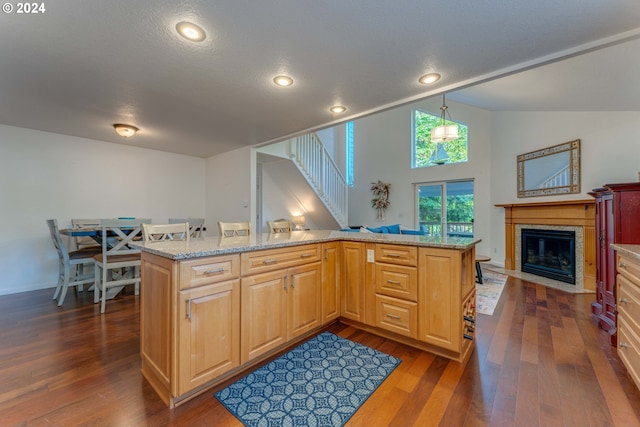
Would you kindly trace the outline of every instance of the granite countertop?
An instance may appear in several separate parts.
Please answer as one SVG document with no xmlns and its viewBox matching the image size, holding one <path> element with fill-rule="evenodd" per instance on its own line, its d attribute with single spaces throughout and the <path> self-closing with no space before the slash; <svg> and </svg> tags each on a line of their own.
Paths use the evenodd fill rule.
<svg viewBox="0 0 640 427">
<path fill-rule="evenodd" d="M 308 230 L 306 231 L 294 231 L 290 233 L 279 233 L 232 237 L 222 237 L 218 236 L 190 239 L 189 243 L 182 241 L 134 242 L 131 246 L 156 255 L 175 260 L 181 260 L 202 257 L 245 252 L 260 250 L 334 241 L 349 241 L 400 244 L 413 246 L 465 250 L 479 243 L 482 239 L 455 237 L 437 237 L 397 234 L 389 234 L 346 232 L 327 230 Z"/>
<path fill-rule="evenodd" d="M 611 244 L 611 247 L 619 253 L 634 259 L 640 261 L 640 244 Z"/>
</svg>

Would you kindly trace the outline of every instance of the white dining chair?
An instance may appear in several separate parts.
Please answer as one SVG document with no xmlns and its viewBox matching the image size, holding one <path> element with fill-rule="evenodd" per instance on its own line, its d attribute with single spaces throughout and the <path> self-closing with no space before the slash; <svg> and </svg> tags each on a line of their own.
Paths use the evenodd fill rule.
<svg viewBox="0 0 640 427">
<path fill-rule="evenodd" d="M 273 221 L 267 221 L 268 228 L 270 233 L 290 233 L 292 229 L 291 224 L 288 220 L 284 219 L 280 219 Z"/>
<path fill-rule="evenodd" d="M 92 229 L 99 228 L 101 219 L 95 219 L 71 218 L 72 229 Z M 93 249 L 101 249 L 101 247 L 92 237 L 86 236 L 74 236 L 76 247 L 77 249 L 81 249 L 91 247 L 96 247 Z"/>
<path fill-rule="evenodd" d="M 142 224 L 143 228 L 144 242 L 153 242 L 171 240 L 179 240 L 189 242 L 190 236 L 190 224 L 186 222 L 182 223 L 164 224 Z"/>
<path fill-rule="evenodd" d="M 82 288 L 86 284 L 94 283 L 95 279 L 94 272 L 90 271 L 94 264 L 94 256 L 101 252 L 101 248 L 90 248 L 73 251 L 69 251 L 62 238 L 57 224 L 57 220 L 53 219 L 48 219 L 47 223 L 52 241 L 57 251 L 59 260 L 59 271 L 58 280 L 54 294 L 52 299 L 57 300 L 58 306 L 62 306 L 66 296 L 69 287 Z"/>
<path fill-rule="evenodd" d="M 250 222 L 225 222 L 219 221 L 218 224 L 221 236 L 229 237 L 236 236 L 247 236 L 251 234 Z"/>
<path fill-rule="evenodd" d="M 141 251 L 129 246 L 133 241 L 142 239 L 142 225 L 151 223 L 151 219 L 134 219 L 132 220 L 102 220 L 100 237 L 102 244 L 102 252 L 94 257 L 95 267 L 95 286 L 94 303 L 101 302 L 101 313 L 105 312 L 108 289 L 116 287 L 120 288 L 130 284 L 135 285 L 135 295 L 139 294 L 141 255 Z"/>
<path fill-rule="evenodd" d="M 181 223 L 185 223 L 185 222 L 189 224 L 190 234 L 192 238 L 201 238 L 204 231 L 204 226 L 205 218 L 169 218 L 168 220 L 169 224 Z"/>
</svg>

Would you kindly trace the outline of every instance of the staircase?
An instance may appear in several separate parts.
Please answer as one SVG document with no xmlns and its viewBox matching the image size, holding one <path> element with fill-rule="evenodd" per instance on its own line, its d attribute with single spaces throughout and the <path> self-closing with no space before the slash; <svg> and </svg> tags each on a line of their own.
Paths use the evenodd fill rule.
<svg viewBox="0 0 640 427">
<path fill-rule="evenodd" d="M 348 187 L 345 179 L 319 138 L 315 133 L 310 133 L 289 140 L 289 156 L 304 177 L 327 208 L 341 228 L 347 226 L 348 210 Z"/>
</svg>

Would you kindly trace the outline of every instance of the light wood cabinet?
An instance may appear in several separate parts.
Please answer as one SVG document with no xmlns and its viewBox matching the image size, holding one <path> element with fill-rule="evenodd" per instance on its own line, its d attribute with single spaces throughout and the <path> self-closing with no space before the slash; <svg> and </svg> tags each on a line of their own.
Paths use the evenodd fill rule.
<svg viewBox="0 0 640 427">
<path fill-rule="evenodd" d="M 346 323 L 458 361 L 466 360 L 472 348 L 472 325 L 467 319 L 475 319 L 474 268 L 474 248 L 463 250 L 356 241 L 333 241 L 320 244 L 309 244 L 182 260 L 173 260 L 144 251 L 142 256 L 141 317 L 141 354 L 143 375 L 165 402 L 172 407 L 266 359 L 293 342 L 313 333 L 337 318 Z"/>
<path fill-rule="evenodd" d="M 322 297 L 322 316 L 321 321 L 323 325 L 328 323 L 336 319 L 340 316 L 340 259 L 339 242 L 322 243 Z"/>
<path fill-rule="evenodd" d="M 375 272 L 374 276 L 375 288 L 375 326 L 389 331 L 415 339 L 418 339 L 418 309 L 417 248 L 406 246 L 383 244 L 376 244 L 375 249 Z"/>
<path fill-rule="evenodd" d="M 360 242 L 342 242 L 342 264 L 340 286 L 341 284 L 341 316 L 348 319 L 363 322 L 365 321 L 365 304 L 366 264 L 367 260 L 365 244 Z"/>
<path fill-rule="evenodd" d="M 243 274 L 270 269 L 274 265 L 288 265 L 303 264 L 298 266 L 249 276 L 242 278 L 241 339 L 241 363 L 246 363 L 321 325 L 322 289 L 322 275 L 318 244 L 290 249 L 281 249 L 242 254 Z"/>
<path fill-rule="evenodd" d="M 640 388 L 640 260 L 618 254 L 616 267 L 618 272 L 617 279 L 618 311 L 618 330 L 617 351 L 620 358 L 638 387 Z"/>
<path fill-rule="evenodd" d="M 474 248 L 464 252 L 453 250 L 429 248 L 419 248 L 419 298 L 418 339 L 441 349 L 449 350 L 461 360 L 466 358 L 466 354 L 472 346 L 473 330 L 469 330 L 469 323 L 475 323 L 475 305 L 473 272 L 474 266 L 475 252 Z"/>
<path fill-rule="evenodd" d="M 144 252 L 142 256 L 141 317 L 141 345 L 142 373 L 165 402 L 172 407 L 175 399 L 239 366 L 240 360 L 240 306 L 239 255 L 228 255 L 217 257 L 208 257 L 179 262 Z"/>
<path fill-rule="evenodd" d="M 285 288 L 285 275 L 281 270 L 248 277 L 242 278 L 241 339 L 241 362 L 244 363 L 281 345 L 287 341 L 287 296 Z"/>
<path fill-rule="evenodd" d="M 240 279 L 227 281 L 181 291 L 179 297 L 178 311 L 179 326 L 176 370 L 178 387 L 175 394 L 181 395 L 240 365 Z"/>
</svg>

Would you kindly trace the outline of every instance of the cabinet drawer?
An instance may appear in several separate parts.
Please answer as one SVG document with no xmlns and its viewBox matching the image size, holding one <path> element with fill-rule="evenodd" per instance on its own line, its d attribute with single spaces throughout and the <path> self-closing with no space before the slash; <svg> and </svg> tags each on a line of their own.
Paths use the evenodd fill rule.
<svg viewBox="0 0 640 427">
<path fill-rule="evenodd" d="M 381 262 L 412 266 L 417 266 L 417 248 L 412 246 L 408 246 L 385 244 L 376 244 L 375 253 L 375 258 L 376 262 Z"/>
<path fill-rule="evenodd" d="M 376 263 L 375 270 L 375 274 L 376 293 L 412 301 L 417 302 L 417 271 L 416 267 L 412 267 L 380 263 Z"/>
<path fill-rule="evenodd" d="M 379 295 L 376 295 L 376 326 L 383 329 L 405 336 L 417 339 L 417 305 L 416 303 Z"/>
<path fill-rule="evenodd" d="M 619 273 L 627 277 L 630 281 L 634 282 L 636 286 L 640 287 L 640 261 L 636 261 L 622 255 L 618 254 L 617 259 L 617 263 L 616 268 Z"/>
<path fill-rule="evenodd" d="M 240 269 L 240 258 L 238 254 L 226 255 L 190 260 L 180 262 L 180 289 L 186 289 L 218 282 L 239 277 Z"/>
<path fill-rule="evenodd" d="M 628 372 L 635 382 L 640 389 L 640 339 L 637 334 L 639 331 L 635 330 L 626 322 L 624 318 L 618 318 L 618 354 L 626 367 Z"/>
<path fill-rule="evenodd" d="M 250 275 L 289 267 L 318 261 L 321 259 L 320 252 L 320 245 L 307 245 L 288 248 L 275 249 L 245 253 L 241 254 L 241 267 L 242 275 Z"/>
<path fill-rule="evenodd" d="M 618 299 L 617 303 L 618 317 L 624 317 L 629 322 L 631 326 L 635 326 L 640 331 L 640 287 L 637 286 L 625 276 L 619 273 L 617 277 L 618 289 L 617 295 Z"/>
</svg>

